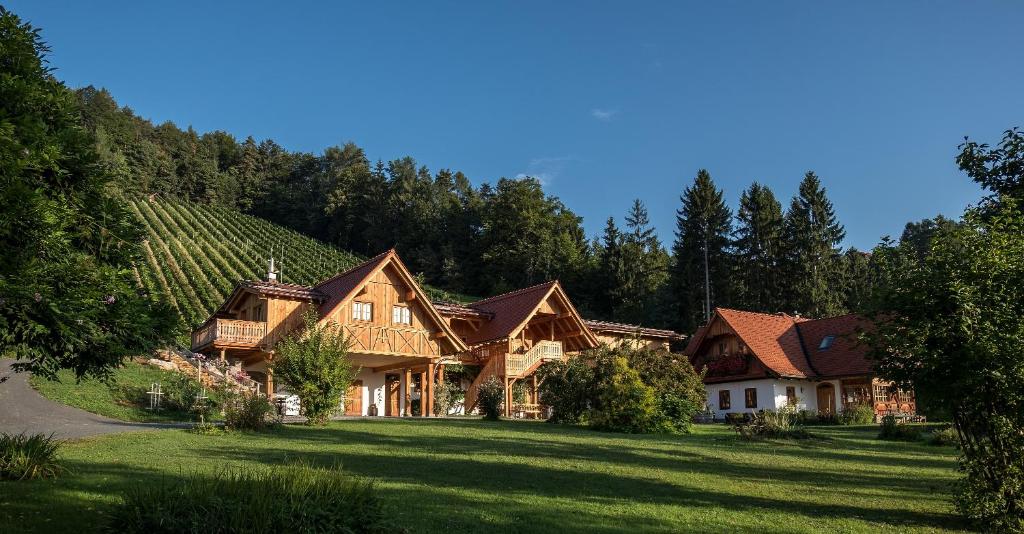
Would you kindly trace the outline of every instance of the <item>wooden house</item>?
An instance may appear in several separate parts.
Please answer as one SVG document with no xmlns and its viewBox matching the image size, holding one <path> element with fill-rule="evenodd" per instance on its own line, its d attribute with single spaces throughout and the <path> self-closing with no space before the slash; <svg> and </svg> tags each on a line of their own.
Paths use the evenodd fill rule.
<svg viewBox="0 0 1024 534">
<path fill-rule="evenodd" d="M 830 415 L 861 405 L 871 406 L 877 417 L 890 413 L 911 416 L 917 412 L 912 392 L 898 390 L 876 375 L 866 353 L 867 349 L 855 338 L 858 332 L 871 325 L 856 315 L 810 320 L 781 313 L 769 314 L 717 308 L 709 322 L 692 337 L 685 351 L 696 369 L 704 371 L 709 405 L 716 417 L 723 418 L 729 413 L 749 413 L 764 409 L 775 410 L 787 407 Z"/>
<path fill-rule="evenodd" d="M 336 322 L 350 341 L 349 356 L 360 371 L 345 400 L 346 415 L 412 415 L 414 404 L 421 415 L 437 415 L 433 405 L 434 390 L 444 379 L 444 365 L 457 363 L 479 367 L 479 374 L 465 385 L 466 395 L 463 412 L 475 409 L 480 384 L 493 376 L 503 383 L 506 393 L 506 415 L 527 415 L 539 413 L 536 371 L 542 363 L 598 346 L 601 342 L 620 343 L 630 340 L 656 345 L 681 338 L 677 333 L 629 325 L 589 322 L 582 318 L 557 280 L 467 304 L 431 303 L 393 249 L 311 287 L 277 282 L 271 268 L 267 280 L 241 282 L 215 314 L 192 333 L 192 351 L 203 352 L 244 368 L 272 394 L 279 390 L 273 379 L 272 364 L 276 342 L 301 325 L 305 311 L 315 309 L 321 322 Z M 514 402 L 512 392 L 517 383 L 526 385 L 526 402 Z M 595 324 L 601 337 L 591 329 Z"/>
</svg>

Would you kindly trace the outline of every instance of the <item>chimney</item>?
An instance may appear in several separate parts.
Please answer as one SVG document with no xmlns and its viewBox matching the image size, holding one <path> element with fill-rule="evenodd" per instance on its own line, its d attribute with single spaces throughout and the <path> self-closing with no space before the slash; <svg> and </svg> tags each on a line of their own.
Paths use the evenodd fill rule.
<svg viewBox="0 0 1024 534">
<path fill-rule="evenodd" d="M 269 261 L 269 265 L 267 275 L 267 281 L 273 282 L 277 280 L 277 273 L 275 270 L 275 266 L 274 259 L 272 255 Z"/>
</svg>

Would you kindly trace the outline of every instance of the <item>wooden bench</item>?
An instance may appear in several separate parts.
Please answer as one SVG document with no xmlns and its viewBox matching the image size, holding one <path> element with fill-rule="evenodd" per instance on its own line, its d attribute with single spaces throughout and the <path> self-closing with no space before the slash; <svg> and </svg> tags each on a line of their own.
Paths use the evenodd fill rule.
<svg viewBox="0 0 1024 534">
<path fill-rule="evenodd" d="M 538 404 L 514 404 L 512 412 L 514 418 L 524 418 L 539 419 L 542 412 L 541 406 Z"/>
</svg>

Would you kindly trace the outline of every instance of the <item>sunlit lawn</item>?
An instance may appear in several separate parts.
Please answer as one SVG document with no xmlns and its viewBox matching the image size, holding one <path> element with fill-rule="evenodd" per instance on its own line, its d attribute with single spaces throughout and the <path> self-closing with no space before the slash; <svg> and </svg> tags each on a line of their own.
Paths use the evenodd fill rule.
<svg viewBox="0 0 1024 534">
<path fill-rule="evenodd" d="M 0 531 L 88 532 L 102 528 L 104 512 L 117 503 L 124 488 L 196 470 L 208 472 L 230 465 L 276 463 L 299 459 L 318 464 L 340 464 L 351 473 L 373 479 L 400 524 L 414 532 L 515 531 L 532 532 L 769 531 L 804 532 L 947 531 L 964 527 L 951 510 L 948 491 L 955 476 L 952 448 L 875 441 L 876 427 L 834 427 L 813 429 L 822 439 L 811 443 L 738 441 L 728 426 L 702 426 L 689 436 L 623 436 L 533 422 L 487 423 L 475 420 L 341 420 L 321 429 L 289 425 L 271 433 L 201 436 L 174 429 L 95 438 L 68 445 L 63 455 L 71 473 L 58 480 L 0 484 Z"/>
</svg>

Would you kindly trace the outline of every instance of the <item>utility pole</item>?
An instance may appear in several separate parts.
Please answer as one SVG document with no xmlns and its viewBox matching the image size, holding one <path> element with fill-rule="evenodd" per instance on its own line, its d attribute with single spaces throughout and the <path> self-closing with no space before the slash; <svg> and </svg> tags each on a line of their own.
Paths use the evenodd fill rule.
<svg viewBox="0 0 1024 534">
<path fill-rule="evenodd" d="M 704 307 L 705 323 L 710 322 L 710 281 L 709 272 L 708 249 L 708 236 L 707 225 L 705 225 L 704 240 L 704 245 L 703 249 L 704 255 L 705 283 L 705 305 Z"/>
</svg>

